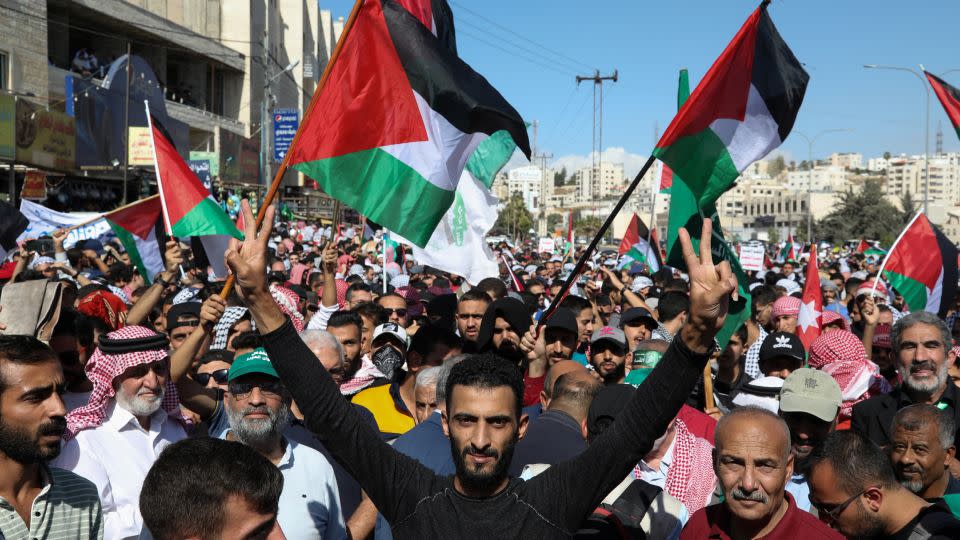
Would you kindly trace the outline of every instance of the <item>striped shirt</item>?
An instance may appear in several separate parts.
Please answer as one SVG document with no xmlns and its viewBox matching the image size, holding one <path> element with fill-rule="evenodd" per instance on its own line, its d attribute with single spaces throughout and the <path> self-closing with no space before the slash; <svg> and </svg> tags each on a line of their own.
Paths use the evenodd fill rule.
<svg viewBox="0 0 960 540">
<path fill-rule="evenodd" d="M 28 526 L 10 503 L 0 497 L 0 532 L 3 538 L 32 540 L 103 539 L 104 528 L 100 502 L 96 486 L 91 482 L 72 472 L 59 468 L 43 466 L 42 474 L 47 484 L 33 502 L 30 512 L 30 522 Z"/>
</svg>

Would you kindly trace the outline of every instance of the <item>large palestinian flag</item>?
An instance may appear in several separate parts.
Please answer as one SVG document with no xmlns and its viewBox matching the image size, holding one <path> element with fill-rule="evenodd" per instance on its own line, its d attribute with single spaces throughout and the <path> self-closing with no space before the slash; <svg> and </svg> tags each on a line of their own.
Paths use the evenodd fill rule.
<svg viewBox="0 0 960 540">
<path fill-rule="evenodd" d="M 948 84 L 938 77 L 928 72 L 924 71 L 927 79 L 941 103 L 951 122 L 959 138 L 960 136 L 960 90 Z"/>
<path fill-rule="evenodd" d="M 154 275 L 164 270 L 162 238 L 162 209 L 159 195 L 154 195 L 104 215 L 114 233 L 123 245 L 132 263 L 148 284 L 152 283 Z"/>
<path fill-rule="evenodd" d="M 779 146 L 791 131 L 803 98 L 809 77 L 780 35 L 768 15 L 764 4 L 753 13 L 707 73 L 674 119 L 657 144 L 653 154 L 671 168 L 689 187 L 702 209 L 730 188 L 741 171 Z"/>
<path fill-rule="evenodd" d="M 468 158 L 481 142 L 499 130 L 506 130 L 520 149 L 529 157 L 530 151 L 524 122 L 514 108 L 483 78 L 458 58 L 449 45 L 430 32 L 439 21 L 428 27 L 396 0 L 368 0 L 360 7 L 353 26 L 345 31 L 339 55 L 333 62 L 325 82 L 312 101 L 289 154 L 289 165 L 316 180 L 325 192 L 423 248 L 455 198 L 456 187 Z"/>
<path fill-rule="evenodd" d="M 953 303 L 957 291 L 958 271 L 958 253 L 953 243 L 920 212 L 908 225 L 891 248 L 882 266 L 884 276 L 903 297 L 911 311 L 929 311 L 943 317 Z"/>
</svg>

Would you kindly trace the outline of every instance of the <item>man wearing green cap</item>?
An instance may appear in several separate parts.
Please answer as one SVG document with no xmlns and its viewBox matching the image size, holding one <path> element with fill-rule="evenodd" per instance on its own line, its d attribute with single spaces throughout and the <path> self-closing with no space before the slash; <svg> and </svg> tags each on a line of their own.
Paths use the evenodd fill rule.
<svg viewBox="0 0 960 540">
<path fill-rule="evenodd" d="M 837 418 L 842 400 L 841 389 L 832 376 L 825 372 L 809 368 L 800 368 L 791 373 L 785 380 L 780 392 L 779 414 L 785 420 L 790 432 L 792 450 L 795 456 L 793 474 L 784 488 L 793 495 L 797 506 L 803 510 L 810 512 L 809 489 L 807 478 L 809 457 L 814 448 L 836 429 Z"/>
<path fill-rule="evenodd" d="M 224 405 L 230 427 L 223 438 L 246 444 L 278 466 L 285 480 L 279 504 L 278 521 L 287 538 L 311 538 L 334 539 L 346 538 L 346 530 L 340 508 L 337 484 L 333 468 L 324 456 L 314 449 L 283 436 L 283 432 L 290 424 L 290 398 L 264 348 L 259 348 L 236 358 L 228 374 L 228 389 L 224 397 Z"/>
</svg>

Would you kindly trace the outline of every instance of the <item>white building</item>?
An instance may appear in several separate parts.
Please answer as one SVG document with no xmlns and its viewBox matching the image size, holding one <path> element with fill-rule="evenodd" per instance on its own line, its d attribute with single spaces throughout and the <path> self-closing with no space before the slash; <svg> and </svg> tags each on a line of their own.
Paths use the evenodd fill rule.
<svg viewBox="0 0 960 540">
<path fill-rule="evenodd" d="M 786 172 L 786 181 L 784 185 L 789 189 L 799 191 L 843 191 L 847 185 L 847 173 L 844 166 L 837 165 L 817 166 L 812 170 L 795 170 Z"/>
<path fill-rule="evenodd" d="M 863 164 L 863 156 L 859 153 L 854 153 L 834 153 L 829 156 L 829 162 L 831 166 L 849 169 L 861 169 Z"/>
<path fill-rule="evenodd" d="M 625 182 L 624 167 L 622 163 L 601 162 L 595 170 L 592 166 L 582 168 L 575 172 L 573 177 L 578 188 L 578 197 L 581 202 L 589 202 L 622 193 Z"/>
<path fill-rule="evenodd" d="M 526 207 L 532 212 L 537 212 L 540 210 L 541 198 L 541 187 L 543 180 L 542 172 L 540 168 L 535 166 L 525 166 L 510 170 L 507 174 L 507 191 L 509 195 L 516 193 L 521 193 Z"/>
</svg>

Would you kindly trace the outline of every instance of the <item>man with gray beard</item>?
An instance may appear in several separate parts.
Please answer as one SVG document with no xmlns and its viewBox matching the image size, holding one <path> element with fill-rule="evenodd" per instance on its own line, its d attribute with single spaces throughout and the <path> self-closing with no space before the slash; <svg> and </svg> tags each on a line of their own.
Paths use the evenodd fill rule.
<svg viewBox="0 0 960 540">
<path fill-rule="evenodd" d="M 140 491 L 147 472 L 165 447 L 186 437 L 177 391 L 169 377 L 168 341 L 165 336 L 145 327 L 133 325 L 101 336 L 98 347 L 85 366 L 86 374 L 94 386 L 87 404 L 70 412 L 67 416 L 66 442 L 60 455 L 51 465 L 69 470 L 93 482 L 96 486 L 101 500 L 104 522 L 103 537 L 111 539 L 138 538 L 144 525 L 139 509 Z"/>
<path fill-rule="evenodd" d="M 931 405 L 915 404 L 900 410 L 894 418 L 889 455 L 897 478 L 904 487 L 928 501 L 935 502 L 942 500 L 945 495 L 952 495 L 960 493 L 960 482 L 949 474 L 948 466 L 956 453 L 954 438 L 956 426 L 949 414 Z"/>
<path fill-rule="evenodd" d="M 892 423 L 896 412 L 912 404 L 930 404 L 950 415 L 956 425 L 960 425 L 960 390 L 949 379 L 948 370 L 955 358 L 951 351 L 952 336 L 945 322 L 932 313 L 920 311 L 902 317 L 893 327 L 891 333 L 892 348 L 902 380 L 901 385 L 888 394 L 874 396 L 853 406 L 851 428 L 863 434 L 882 447 L 888 447 L 892 433 Z M 960 476 L 960 465 L 954 457 L 950 459 L 950 470 L 955 477 Z M 960 432 L 954 435 L 955 445 L 960 446 Z"/>
<path fill-rule="evenodd" d="M 346 538 L 346 530 L 341 512 L 337 484 L 333 468 L 322 454 L 283 435 L 291 420 L 291 397 L 284 387 L 265 350 L 259 348 L 236 358 L 228 374 L 228 388 L 224 398 L 224 405 L 230 427 L 223 438 L 246 444 L 278 466 L 284 479 L 277 518 L 281 528 L 287 538 L 337 540 Z"/>
</svg>

